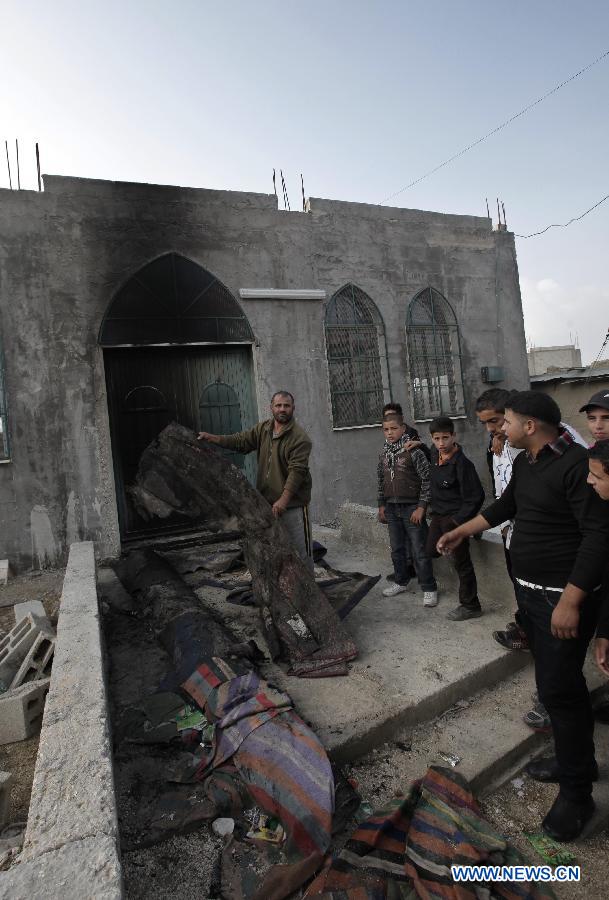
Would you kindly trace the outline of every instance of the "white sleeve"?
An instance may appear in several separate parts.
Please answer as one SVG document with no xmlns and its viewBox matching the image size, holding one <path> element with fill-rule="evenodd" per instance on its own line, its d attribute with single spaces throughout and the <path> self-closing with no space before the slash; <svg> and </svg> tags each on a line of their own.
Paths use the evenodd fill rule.
<svg viewBox="0 0 609 900">
<path fill-rule="evenodd" d="M 567 423 L 561 422 L 561 426 L 565 428 L 568 433 L 569 433 L 576 443 L 586 448 L 586 450 L 590 446 L 588 442 L 584 440 L 582 436 L 578 432 L 578 431 Z"/>
</svg>

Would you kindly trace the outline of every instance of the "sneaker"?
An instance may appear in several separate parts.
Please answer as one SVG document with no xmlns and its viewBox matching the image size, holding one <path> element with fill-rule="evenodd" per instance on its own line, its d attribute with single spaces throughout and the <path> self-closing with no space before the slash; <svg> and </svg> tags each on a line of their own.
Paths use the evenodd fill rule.
<svg viewBox="0 0 609 900">
<path fill-rule="evenodd" d="M 438 603 L 438 595 L 437 590 L 433 591 L 425 591 L 423 595 L 423 605 L 426 607 L 435 607 Z"/>
<path fill-rule="evenodd" d="M 523 715 L 523 720 L 527 726 L 537 733 L 548 733 L 552 731 L 552 727 L 550 718 L 544 706 L 538 701 L 534 708 Z"/>
<path fill-rule="evenodd" d="M 382 594 L 387 597 L 392 597 L 407 591 L 408 589 L 406 585 L 401 585 L 397 583 L 393 583 L 390 587 L 383 589 Z"/>
<path fill-rule="evenodd" d="M 595 812 L 595 804 L 591 797 L 579 802 L 572 801 L 560 793 L 542 823 L 542 830 L 555 841 L 566 842 L 574 840 L 580 836 L 585 826 Z"/>
<path fill-rule="evenodd" d="M 482 616 L 482 609 L 479 607 L 466 607 L 461 605 L 447 613 L 447 619 L 454 621 L 463 621 Z"/>
</svg>

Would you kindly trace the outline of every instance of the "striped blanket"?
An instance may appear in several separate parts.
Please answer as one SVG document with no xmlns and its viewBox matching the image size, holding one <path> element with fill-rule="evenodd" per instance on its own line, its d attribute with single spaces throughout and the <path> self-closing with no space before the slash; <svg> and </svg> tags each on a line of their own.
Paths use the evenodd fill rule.
<svg viewBox="0 0 609 900">
<path fill-rule="evenodd" d="M 407 798 L 394 801 L 364 822 L 360 824 L 338 856 L 329 859 L 304 896 L 329 900 L 401 900 L 417 897 L 436 900 L 468 900 L 481 896 L 480 889 L 488 891 L 483 895 L 513 900 L 548 900 L 555 896 L 549 886 L 539 883 L 494 882 L 481 885 L 453 882 L 450 866 L 454 864 L 520 865 L 524 862 L 519 853 L 485 821 L 465 779 L 449 769 L 432 765 L 423 779 L 414 783 Z"/>
<path fill-rule="evenodd" d="M 263 881 L 260 897 L 285 896 L 318 868 L 330 844 L 334 797 L 334 782 L 330 764 L 324 749 L 315 735 L 295 713 L 288 695 L 273 688 L 253 671 L 237 676 L 223 659 L 213 658 L 198 667 L 181 686 L 216 726 L 213 752 L 199 766 L 196 778 L 203 780 L 230 760 L 252 800 L 266 812 L 279 818 L 287 834 L 285 854 L 292 866 L 277 866 L 270 872 L 272 884 Z"/>
</svg>

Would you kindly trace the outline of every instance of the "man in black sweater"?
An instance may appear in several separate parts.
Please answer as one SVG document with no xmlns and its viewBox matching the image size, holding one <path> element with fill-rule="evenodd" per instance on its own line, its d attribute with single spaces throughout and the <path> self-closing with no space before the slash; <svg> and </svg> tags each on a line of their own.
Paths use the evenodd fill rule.
<svg viewBox="0 0 609 900">
<path fill-rule="evenodd" d="M 607 556 L 609 518 L 599 497 L 587 486 L 588 455 L 560 424 L 561 412 L 552 398 L 537 391 L 515 392 L 506 403 L 504 430 L 511 446 L 525 450 L 514 462 L 511 480 L 501 497 L 471 520 L 438 540 L 438 551 L 449 553 L 465 538 L 509 519 L 515 520 L 510 552 L 519 611 L 534 658 L 538 695 L 551 717 L 556 757 L 529 764 L 528 773 L 542 780 L 559 782 L 560 792 L 542 824 L 544 831 L 556 840 L 568 841 L 578 837 L 593 812 L 592 783 L 597 777 L 593 738 L 594 718 L 582 670 L 587 648 L 596 628 L 600 599 L 600 585 Z"/>
</svg>

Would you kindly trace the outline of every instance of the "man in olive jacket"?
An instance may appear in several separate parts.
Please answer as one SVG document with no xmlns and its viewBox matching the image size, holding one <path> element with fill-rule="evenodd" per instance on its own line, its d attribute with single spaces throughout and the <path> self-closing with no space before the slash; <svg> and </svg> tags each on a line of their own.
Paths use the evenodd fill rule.
<svg viewBox="0 0 609 900">
<path fill-rule="evenodd" d="M 256 488 L 271 505 L 274 516 L 280 517 L 298 551 L 309 567 L 313 569 L 311 532 L 308 506 L 310 501 L 312 481 L 309 466 L 309 460 L 312 444 L 308 435 L 294 420 L 295 401 L 288 391 L 278 391 L 272 397 L 270 407 L 272 418 L 257 424 L 251 429 L 231 435 L 215 435 L 200 431 L 198 438 L 242 454 L 257 450 L 258 467 Z"/>
</svg>

